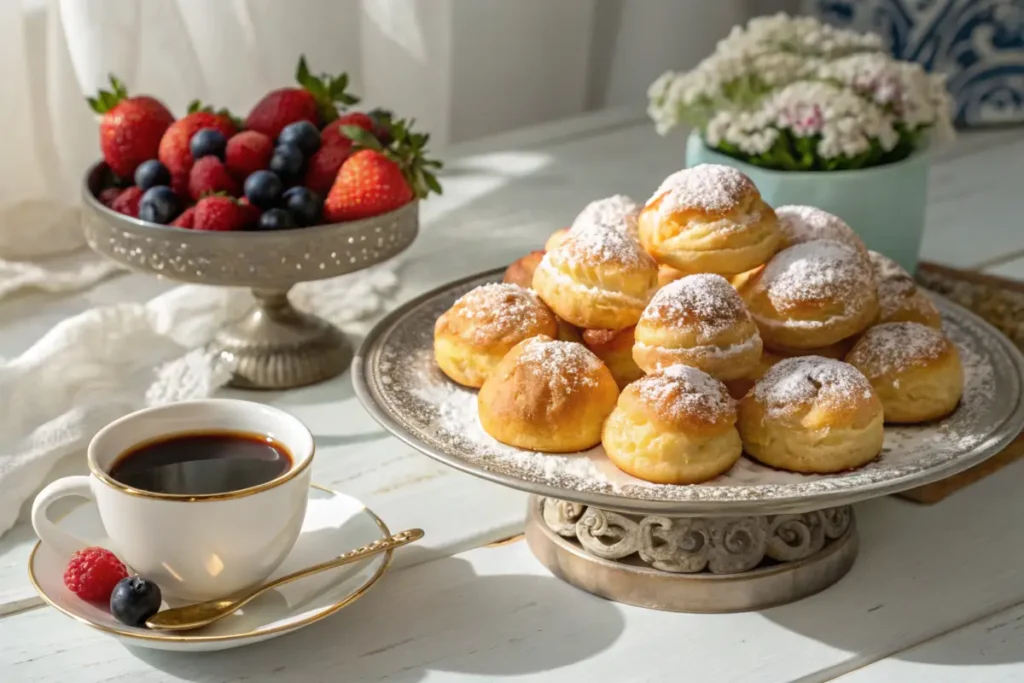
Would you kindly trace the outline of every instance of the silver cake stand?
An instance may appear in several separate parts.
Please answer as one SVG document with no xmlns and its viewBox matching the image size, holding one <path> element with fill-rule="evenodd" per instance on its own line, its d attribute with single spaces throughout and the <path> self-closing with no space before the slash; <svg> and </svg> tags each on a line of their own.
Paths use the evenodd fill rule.
<svg viewBox="0 0 1024 683">
<path fill-rule="evenodd" d="M 341 329 L 314 315 L 292 307 L 287 292 L 297 283 L 340 276 L 378 264 L 406 250 L 418 233 L 418 201 L 390 213 L 364 220 L 273 232 L 206 232 L 152 224 L 114 212 L 100 203 L 96 197 L 109 173 L 102 162 L 89 169 L 83 187 L 82 227 L 90 248 L 131 269 L 180 282 L 250 288 L 255 302 L 248 314 L 217 332 L 213 343 L 235 368 L 232 386 L 255 389 L 285 389 L 315 383 L 341 374 L 351 363 L 352 349 Z"/>
<path fill-rule="evenodd" d="M 958 345 L 965 368 L 965 394 L 958 411 L 940 422 L 910 427 L 887 427 L 883 454 L 861 469 L 832 475 L 804 475 L 771 469 L 744 457 L 730 472 L 704 484 L 691 486 L 654 485 L 634 479 L 614 469 L 601 449 L 565 456 L 534 454 L 499 444 L 484 433 L 475 417 L 475 392 L 453 384 L 435 366 L 432 349 L 433 323 L 460 295 L 481 284 L 500 280 L 503 270 L 494 270 L 441 287 L 405 304 L 382 320 L 365 340 L 352 365 L 355 391 L 371 415 L 400 439 L 429 456 L 462 471 L 530 493 L 526 537 L 533 554 L 557 576 L 585 590 L 619 602 L 666 610 L 704 612 L 743 611 L 790 602 L 820 591 L 841 578 L 851 568 L 859 548 L 852 503 L 937 481 L 977 464 L 1004 449 L 1024 428 L 1024 357 L 1005 337 L 971 312 L 936 296 L 947 334 Z"/>
</svg>

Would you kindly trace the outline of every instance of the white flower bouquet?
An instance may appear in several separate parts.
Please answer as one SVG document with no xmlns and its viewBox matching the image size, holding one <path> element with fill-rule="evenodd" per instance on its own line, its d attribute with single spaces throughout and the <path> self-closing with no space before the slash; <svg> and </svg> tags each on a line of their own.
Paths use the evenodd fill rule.
<svg viewBox="0 0 1024 683">
<path fill-rule="evenodd" d="M 792 17 L 782 14 L 752 19 L 745 27 L 738 26 L 717 45 L 715 52 L 688 73 L 666 72 L 650 86 L 648 112 L 662 135 L 681 123 L 695 127 L 708 147 L 758 167 L 796 171 L 856 170 L 903 160 L 929 141 L 952 136 L 951 101 L 942 76 L 926 73 L 919 64 L 898 61 L 884 51 L 880 37 L 836 28 L 809 17 Z"/>
</svg>

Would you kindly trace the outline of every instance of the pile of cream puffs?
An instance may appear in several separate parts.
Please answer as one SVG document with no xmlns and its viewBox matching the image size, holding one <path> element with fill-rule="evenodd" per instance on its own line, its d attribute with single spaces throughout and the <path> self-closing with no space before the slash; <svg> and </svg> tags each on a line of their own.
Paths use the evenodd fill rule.
<svg viewBox="0 0 1024 683">
<path fill-rule="evenodd" d="M 832 473 L 862 466 L 881 453 L 884 423 L 918 423 L 940 418 L 955 410 L 963 391 L 963 373 L 956 346 L 942 334 L 940 313 L 897 263 L 868 249 L 852 229 L 838 217 L 809 206 L 770 207 L 747 176 L 729 166 L 702 165 L 669 175 L 643 207 L 621 194 L 588 204 L 571 225 L 550 236 L 543 250 L 533 252 L 509 266 L 502 281 L 470 290 L 435 322 L 435 360 L 450 380 L 478 390 L 479 419 L 485 431 L 503 444 L 541 452 L 577 452 L 602 444 L 612 463 L 632 476 L 655 483 L 693 485 L 728 471 L 743 453 L 774 468 L 806 473 Z"/>
</svg>

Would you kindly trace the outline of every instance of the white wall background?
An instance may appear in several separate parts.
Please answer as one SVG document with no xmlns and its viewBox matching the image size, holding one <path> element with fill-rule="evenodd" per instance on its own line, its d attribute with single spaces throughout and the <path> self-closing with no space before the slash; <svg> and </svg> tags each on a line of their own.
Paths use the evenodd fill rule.
<svg viewBox="0 0 1024 683">
<path fill-rule="evenodd" d="M 0 256 L 14 257 L 11 236 L 25 225 L 67 220 L 83 170 L 98 156 L 96 121 L 82 99 L 105 84 L 108 72 L 117 73 L 133 92 L 155 94 L 178 113 L 195 97 L 243 115 L 264 92 L 291 82 L 298 55 L 304 53 L 315 71 L 349 71 L 354 91 L 362 95 L 367 106 L 385 106 L 416 119 L 441 145 L 611 106 L 644 106 L 647 85 L 666 68 L 685 68 L 699 61 L 732 26 L 752 15 L 794 6 L 797 0 L 287 0 L 0 0 L 0 125 L 8 134 L 0 172 Z M 76 245 L 52 245 L 56 252 Z"/>
</svg>

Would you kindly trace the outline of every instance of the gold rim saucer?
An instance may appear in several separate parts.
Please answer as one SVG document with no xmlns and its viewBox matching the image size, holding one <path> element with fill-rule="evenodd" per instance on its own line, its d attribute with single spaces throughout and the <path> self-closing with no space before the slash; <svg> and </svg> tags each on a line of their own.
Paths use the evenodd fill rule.
<svg viewBox="0 0 1024 683">
<path fill-rule="evenodd" d="M 359 599 L 380 579 L 390 566 L 393 558 L 393 550 L 384 553 L 381 565 L 362 585 L 343 600 L 330 606 L 323 611 L 300 621 L 264 630 L 252 630 L 244 633 L 209 636 L 180 634 L 140 633 L 95 623 L 60 606 L 43 591 L 35 575 L 34 566 L 36 554 L 43 543 L 37 542 L 29 555 L 27 564 L 29 580 L 44 602 L 58 611 L 80 623 L 99 631 L 124 638 L 145 641 L 187 643 L 199 643 L 222 642 L 266 637 L 299 629 L 328 617 Z M 391 536 L 391 532 L 385 522 L 370 509 L 364 505 L 365 511 L 374 521 L 381 531 L 383 537 Z M 310 488 L 336 495 L 346 495 L 332 489 L 311 483 Z"/>
</svg>

